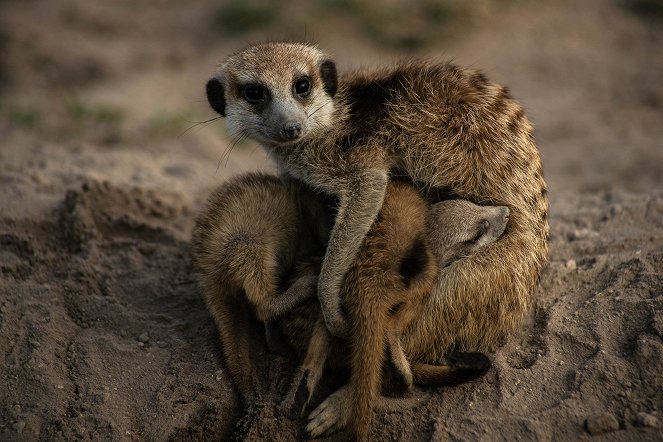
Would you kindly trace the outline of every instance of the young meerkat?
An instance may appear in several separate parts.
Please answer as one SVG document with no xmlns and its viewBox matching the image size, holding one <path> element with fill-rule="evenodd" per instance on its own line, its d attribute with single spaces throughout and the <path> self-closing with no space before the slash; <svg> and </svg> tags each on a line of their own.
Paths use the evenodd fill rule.
<svg viewBox="0 0 663 442">
<path fill-rule="evenodd" d="M 443 364 L 435 365 L 416 360 L 408 360 L 402 349 L 400 338 L 403 332 L 417 316 L 428 296 L 439 271 L 498 239 L 506 227 L 509 211 L 506 207 L 478 206 L 468 201 L 456 200 L 445 201 L 429 206 L 413 186 L 402 182 L 389 182 L 384 203 L 342 285 L 341 297 L 351 325 L 348 340 L 351 346 L 351 382 L 335 393 L 311 413 L 306 430 L 313 438 L 341 429 L 348 423 L 354 440 L 367 440 L 372 409 L 380 390 L 384 363 L 389 362 L 399 384 L 407 390 L 413 382 L 428 385 L 448 385 L 482 375 L 490 366 L 488 359 L 479 353 L 449 354 Z M 320 320 L 309 348 L 315 350 L 330 348 L 326 344 L 331 337 Z M 314 374 L 323 367 L 307 367 L 305 362 L 302 369 Z M 324 361 L 324 356 L 312 357 L 309 350 L 306 360 Z M 314 341 L 319 338 L 324 344 Z M 309 397 L 313 389 L 309 386 Z"/>
<path fill-rule="evenodd" d="M 192 261 L 198 277 L 204 299 L 218 327 L 227 369 L 239 394 L 245 402 L 259 392 L 257 376 L 250 358 L 249 339 L 251 318 L 271 322 L 316 293 L 317 274 L 304 274 L 283 291 L 283 285 L 294 265 L 310 256 L 316 256 L 324 252 L 333 221 L 333 213 L 328 202 L 323 197 L 293 182 L 285 182 L 277 177 L 261 174 L 248 174 L 228 181 L 212 193 L 197 220 L 192 237 Z"/>
<path fill-rule="evenodd" d="M 441 191 L 481 204 L 504 205 L 510 209 L 509 222 L 503 239 L 456 263 L 436 281 L 433 293 L 415 324 L 404 332 L 403 343 L 407 357 L 436 363 L 450 348 L 484 350 L 511 331 L 519 322 L 531 303 L 532 293 L 547 254 L 548 225 L 547 220 L 548 200 L 539 154 L 532 135 L 533 130 L 521 106 L 510 96 L 506 88 L 489 81 L 479 72 L 455 66 L 410 60 L 385 70 L 355 72 L 338 79 L 334 62 L 316 47 L 294 43 L 269 43 L 254 45 L 228 56 L 206 86 L 208 100 L 213 109 L 225 117 L 231 134 L 256 139 L 276 161 L 282 173 L 339 198 L 339 207 L 319 277 L 318 294 L 327 328 L 336 336 L 345 336 L 348 327 L 341 310 L 340 286 L 360 249 L 363 239 L 381 209 L 389 176 L 406 176 L 430 197 Z"/>
<path fill-rule="evenodd" d="M 294 182 L 284 182 L 275 177 L 258 174 L 250 174 L 230 181 L 213 192 L 197 221 L 193 236 L 192 257 L 205 300 L 218 326 L 228 370 L 243 399 L 249 400 L 257 389 L 249 348 L 248 329 L 252 309 L 258 320 L 279 319 L 282 330 L 294 346 L 308 351 L 285 402 L 292 416 L 302 412 L 318 383 L 330 352 L 342 353 L 347 344 L 331 336 L 323 323 L 318 303 L 296 306 L 315 294 L 315 283 L 319 267 L 315 265 L 317 256 L 322 256 L 333 219 L 329 202 Z M 384 205 L 342 287 L 345 306 L 353 325 L 349 341 L 352 347 L 350 361 L 333 361 L 340 367 L 348 365 L 352 368 L 352 382 L 348 390 L 356 400 L 347 410 L 356 409 L 356 435 L 366 434 L 372 406 L 380 386 L 382 367 L 387 354 L 394 375 L 404 389 L 413 383 L 449 385 L 481 375 L 491 365 L 484 355 L 473 353 L 457 354 L 438 366 L 416 361 L 409 363 L 400 345 L 400 337 L 429 293 L 438 270 L 494 241 L 505 228 L 509 210 L 504 207 L 480 207 L 466 201 L 447 201 L 429 206 L 409 183 L 394 182 L 389 184 Z M 310 432 L 315 435 L 340 428 L 349 421 L 344 409 L 334 415 L 332 407 L 311 421 Z M 303 315 L 287 314 L 292 309 L 304 310 Z M 285 282 L 286 276 L 294 267 L 295 273 Z"/>
</svg>

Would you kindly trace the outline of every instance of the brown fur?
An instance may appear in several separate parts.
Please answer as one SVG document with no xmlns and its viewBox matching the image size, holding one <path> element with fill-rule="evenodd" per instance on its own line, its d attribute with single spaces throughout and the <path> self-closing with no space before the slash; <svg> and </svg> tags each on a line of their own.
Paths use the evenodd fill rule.
<svg viewBox="0 0 663 442">
<path fill-rule="evenodd" d="M 310 297 L 317 283 L 317 275 L 305 275 L 290 286 L 285 293 L 281 293 L 282 282 L 296 263 L 311 255 L 318 255 L 324 250 L 331 224 L 331 211 L 322 198 L 293 183 L 285 183 L 276 177 L 258 174 L 251 174 L 232 180 L 218 188 L 210 197 L 194 228 L 192 244 L 192 258 L 206 303 L 218 327 L 227 367 L 237 389 L 244 400 L 249 399 L 258 392 L 257 380 L 250 358 L 249 329 L 252 315 L 261 321 L 276 319 Z"/>
<path fill-rule="evenodd" d="M 331 351 L 336 348 L 337 355 L 332 359 L 338 367 L 348 365 L 340 355 L 345 345 L 329 334 L 325 326 L 317 303 L 307 299 L 306 293 L 315 294 L 315 286 L 309 283 L 319 270 L 319 260 L 330 225 L 329 207 L 315 201 L 315 196 L 291 182 L 286 183 L 265 175 L 249 175 L 229 181 L 212 194 L 196 225 L 193 243 L 193 258 L 206 302 L 218 326 L 227 367 L 243 398 L 250 399 L 257 389 L 248 340 L 249 306 L 259 320 L 281 318 L 282 328 L 292 345 L 308 351 L 285 403 L 295 416 L 302 411 L 318 383 Z M 401 347 L 400 337 L 431 289 L 439 263 L 444 266 L 494 240 L 502 233 L 506 222 L 506 208 L 479 207 L 465 201 L 448 201 L 436 204 L 430 208 L 410 184 L 392 182 L 389 186 L 385 203 L 343 285 L 343 298 L 354 328 L 350 336 L 352 377 L 349 390 L 354 401 L 346 410 L 353 410 L 352 427 L 360 440 L 367 435 L 371 409 L 380 388 L 382 368 L 386 355 L 402 388 L 408 389 L 413 381 L 429 384 L 449 384 L 482 374 L 488 366 L 481 358 L 475 358 L 468 364 L 429 365 L 416 362 L 411 367 Z M 292 267 L 299 262 L 284 294 L 278 294 L 280 280 Z M 307 232 L 306 225 L 322 226 L 314 232 Z M 335 421 L 340 428 L 348 419 L 342 416 Z"/>
<path fill-rule="evenodd" d="M 352 324 L 349 340 L 352 345 L 351 360 L 352 374 L 350 384 L 340 390 L 342 403 L 322 403 L 311 415 L 307 431 L 314 437 L 339 429 L 348 422 L 355 440 L 367 440 L 371 411 L 380 391 L 383 363 L 388 360 L 403 387 L 409 388 L 414 381 L 420 384 L 448 385 L 483 374 L 489 366 L 487 359 L 479 354 L 467 353 L 436 366 L 416 361 L 410 364 L 403 351 L 400 340 L 403 332 L 411 323 L 428 297 L 438 269 L 470 255 L 478 249 L 495 241 L 503 233 L 508 217 L 508 210 L 504 207 L 480 207 L 463 200 L 446 201 L 429 207 L 414 187 L 406 183 L 392 182 L 388 186 L 384 203 L 378 217 L 366 237 L 355 262 L 351 266 L 342 287 L 342 296 Z"/>
<path fill-rule="evenodd" d="M 533 139 L 532 128 L 521 106 L 511 97 L 507 89 L 486 79 L 481 73 L 450 64 L 411 60 L 385 70 L 357 72 L 341 77 L 336 95 L 336 78 L 331 78 L 328 57 L 317 49 L 301 44 L 270 43 L 252 46 L 229 57 L 208 85 L 208 98 L 215 109 L 228 116 L 229 126 L 237 135 L 247 135 L 261 141 L 285 173 L 340 198 L 339 210 L 321 271 L 318 293 L 327 325 L 334 334 L 342 335 L 348 330 L 340 312 L 342 282 L 359 252 L 361 242 L 382 207 L 388 176 L 406 176 L 431 197 L 441 189 L 480 204 L 505 205 L 512 211 L 504 238 L 464 260 L 453 263 L 438 275 L 433 293 L 403 336 L 404 351 L 410 360 L 432 363 L 441 362 L 449 349 L 486 350 L 517 326 L 531 302 L 534 287 L 547 255 L 548 222 L 547 217 L 548 203 L 539 154 Z M 249 106 L 235 93 L 245 81 L 258 82 L 268 89 L 274 106 L 266 111 Z M 301 138 L 287 143 L 258 130 L 284 118 L 298 119 L 304 114 Z M 292 81 L 304 74 L 312 79 L 313 90 L 307 98 L 292 97 Z"/>
</svg>

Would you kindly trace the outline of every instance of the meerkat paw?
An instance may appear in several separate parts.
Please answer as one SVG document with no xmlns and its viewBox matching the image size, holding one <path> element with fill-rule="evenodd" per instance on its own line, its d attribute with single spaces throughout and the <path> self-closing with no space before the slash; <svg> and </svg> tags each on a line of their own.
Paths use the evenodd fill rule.
<svg viewBox="0 0 663 442">
<path fill-rule="evenodd" d="M 333 393 L 318 406 L 309 416 L 305 431 L 311 438 L 316 438 L 325 435 L 329 435 L 346 427 L 350 418 L 351 402 L 349 387 L 345 386 Z"/>
<path fill-rule="evenodd" d="M 296 419 L 300 417 L 306 407 L 313 392 L 309 383 L 312 374 L 310 370 L 305 368 L 300 368 L 295 376 L 290 390 L 284 399 L 281 403 L 281 406 L 285 414 L 291 419 Z"/>
</svg>

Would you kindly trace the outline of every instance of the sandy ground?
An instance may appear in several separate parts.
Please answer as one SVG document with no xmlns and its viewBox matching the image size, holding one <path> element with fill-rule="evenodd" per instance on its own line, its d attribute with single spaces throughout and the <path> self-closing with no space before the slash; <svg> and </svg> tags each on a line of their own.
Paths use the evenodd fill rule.
<svg viewBox="0 0 663 442">
<path fill-rule="evenodd" d="M 0 440 L 222 440 L 238 434 L 248 440 L 290 440 L 299 437 L 302 424 L 281 417 L 277 407 L 297 361 L 270 355 L 258 344 L 262 373 L 273 387 L 265 404 L 244 414 L 238 408 L 222 363 L 215 327 L 200 298 L 189 264 L 188 241 L 195 213 L 211 187 L 236 173 L 272 167 L 253 144 L 231 146 L 219 122 L 187 129 L 213 115 L 204 102 L 203 85 L 218 60 L 232 48 L 243 45 L 248 38 L 224 38 L 208 23 L 213 2 L 86 2 L 82 0 L 2 1 L 0 20 L 0 260 Z M 543 273 L 532 315 L 517 334 L 490 356 L 494 366 L 484 378 L 453 388 L 416 388 L 403 401 L 406 411 L 377 414 L 371 432 L 374 440 L 663 440 L 663 56 L 663 27 L 660 18 L 636 15 L 624 1 L 521 2 L 426 52 L 480 68 L 509 87 L 524 104 L 536 126 L 551 198 L 550 263 Z M 341 21 L 331 20 L 310 36 L 335 54 L 341 69 L 388 60 L 396 55 L 360 39 Z"/>
</svg>

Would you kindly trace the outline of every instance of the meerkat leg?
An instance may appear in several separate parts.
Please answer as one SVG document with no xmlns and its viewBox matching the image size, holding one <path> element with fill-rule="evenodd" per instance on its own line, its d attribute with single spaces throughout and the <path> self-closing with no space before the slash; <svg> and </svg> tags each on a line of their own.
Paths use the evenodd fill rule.
<svg viewBox="0 0 663 442">
<path fill-rule="evenodd" d="M 402 395 L 406 393 L 412 387 L 413 381 L 413 376 L 409 362 L 403 350 L 400 337 L 403 331 L 415 316 L 415 311 L 414 304 L 408 300 L 393 308 L 389 320 L 389 325 L 387 329 L 386 344 L 387 342 L 387 359 L 391 381 L 391 385 L 396 388 L 397 392 Z"/>
<path fill-rule="evenodd" d="M 289 354 L 288 347 L 283 341 L 277 325 L 276 318 L 290 311 L 302 302 L 316 295 L 317 285 L 317 275 L 315 267 L 310 266 L 299 272 L 299 276 L 285 292 L 272 299 L 267 305 L 263 306 L 263 314 L 265 318 L 265 337 L 268 348 L 271 353 L 285 356 Z"/>
<path fill-rule="evenodd" d="M 384 199 L 388 180 L 387 173 L 382 170 L 368 170 L 351 180 L 346 191 L 341 197 L 340 207 L 332 230 L 325 257 L 323 262 L 318 285 L 318 295 L 327 328 L 334 336 L 343 337 L 347 334 L 347 321 L 342 314 L 340 294 L 342 284 L 347 273 L 357 256 L 366 235 L 381 209 Z"/>
<path fill-rule="evenodd" d="M 223 302 L 210 302 L 211 311 L 218 328 L 226 367 L 236 387 L 244 402 L 250 401 L 259 392 L 258 377 L 250 357 L 250 346 L 249 337 L 250 315 L 247 305 L 234 297 L 225 297 Z"/>
<path fill-rule="evenodd" d="M 402 395 L 409 391 L 413 383 L 413 376 L 410 365 L 403 350 L 400 339 L 400 334 L 390 332 L 387 337 L 387 352 L 388 372 L 390 376 L 390 380 L 389 385 L 396 390 L 398 394 Z"/>
<path fill-rule="evenodd" d="M 272 296 L 265 296 L 265 293 L 276 293 L 275 287 L 267 287 L 259 281 L 246 280 L 245 284 L 245 289 L 248 299 L 252 301 L 255 306 L 257 319 L 261 321 L 266 321 L 277 318 L 290 311 L 305 300 L 315 296 L 318 280 L 317 275 L 304 275 L 296 280 L 284 293 Z M 255 302 L 254 299 L 261 299 L 263 302 Z"/>
<path fill-rule="evenodd" d="M 331 342 L 331 336 L 325 326 L 324 322 L 321 317 L 315 324 L 304 361 L 295 376 L 290 390 L 282 404 L 286 411 L 289 417 L 293 419 L 298 418 L 306 407 L 321 378 L 328 355 Z"/>
</svg>

